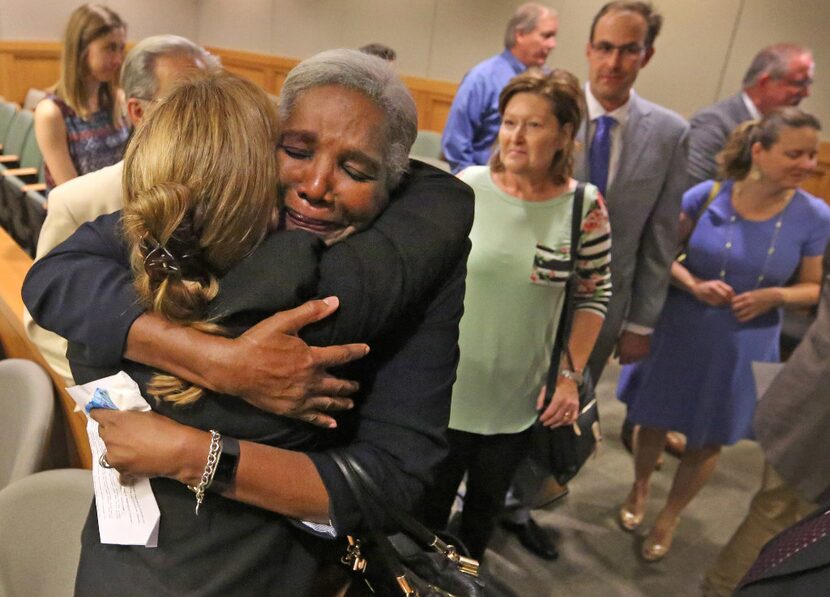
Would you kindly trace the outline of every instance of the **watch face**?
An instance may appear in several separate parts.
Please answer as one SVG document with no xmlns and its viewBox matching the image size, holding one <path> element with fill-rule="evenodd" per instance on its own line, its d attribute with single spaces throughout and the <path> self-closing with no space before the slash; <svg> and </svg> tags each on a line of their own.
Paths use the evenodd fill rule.
<svg viewBox="0 0 830 597">
<path fill-rule="evenodd" d="M 573 370 L 562 369 L 560 374 L 567 379 L 573 380 L 575 382 L 579 385 L 583 382 L 583 376 L 581 372 L 571 371 Z"/>
</svg>

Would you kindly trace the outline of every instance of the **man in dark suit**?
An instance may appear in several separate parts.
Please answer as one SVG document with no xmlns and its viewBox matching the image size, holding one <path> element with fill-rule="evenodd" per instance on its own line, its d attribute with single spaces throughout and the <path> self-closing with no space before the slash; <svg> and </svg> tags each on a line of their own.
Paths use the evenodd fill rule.
<svg viewBox="0 0 830 597">
<path fill-rule="evenodd" d="M 760 118 L 777 107 L 798 105 L 809 93 L 813 78 L 814 62 L 811 50 L 795 44 L 775 44 L 762 49 L 754 58 L 744 77 L 741 92 L 699 111 L 690 120 L 689 160 L 688 169 L 691 185 L 714 178 L 717 171 L 715 157 L 724 146 L 729 135 L 738 125 L 747 120 Z"/>
<path fill-rule="evenodd" d="M 668 289 L 670 266 L 676 254 L 676 231 L 682 193 L 687 187 L 686 169 L 688 125 L 679 115 L 640 97 L 632 90 L 639 71 L 648 64 L 655 52 L 654 43 L 662 24 L 662 16 L 646 1 L 614 1 L 604 5 L 593 19 L 586 50 L 589 66 L 589 80 L 586 87 L 588 115 L 578 134 L 586 150 L 577 159 L 573 177 L 594 183 L 606 199 L 612 228 L 612 296 L 604 323 L 588 364 L 591 375 L 597 381 L 615 348 L 624 364 L 636 361 L 648 354 L 651 332 L 657 320 Z M 517 534 L 523 545 L 538 555 L 549 558 L 556 552 L 530 516 L 529 511 L 539 486 L 540 472 L 525 470 L 533 466 L 529 464 L 521 468 L 514 483 L 514 495 L 525 507 L 512 510 L 505 527 Z"/>
<path fill-rule="evenodd" d="M 799 345 L 759 402 L 754 419 L 754 429 L 766 459 L 762 485 L 753 498 L 748 514 L 720 554 L 715 565 L 707 574 L 704 584 L 705 595 L 729 595 L 752 564 L 763 545 L 778 533 L 814 511 L 818 504 L 830 500 L 830 453 L 827 449 L 827 431 L 830 427 L 830 276 L 828 266 L 830 255 L 829 249 L 824 258 L 825 279 L 816 319 Z"/>
<path fill-rule="evenodd" d="M 770 597 L 777 596 L 826 597 L 830 584 L 830 504 L 825 504 L 810 515 L 778 535 L 766 545 L 748 573 L 742 580 L 734 595 L 738 597 Z"/>
</svg>

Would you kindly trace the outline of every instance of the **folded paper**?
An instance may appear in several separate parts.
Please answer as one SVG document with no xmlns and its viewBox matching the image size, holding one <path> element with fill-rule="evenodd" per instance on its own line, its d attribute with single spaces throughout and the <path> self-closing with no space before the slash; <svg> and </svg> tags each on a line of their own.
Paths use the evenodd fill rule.
<svg viewBox="0 0 830 597">
<path fill-rule="evenodd" d="M 93 479 L 99 530 L 101 542 L 106 544 L 129 545 L 157 547 L 160 513 L 157 502 L 153 494 L 149 479 L 140 477 L 129 484 L 122 484 L 117 470 L 105 468 L 100 465 L 100 457 L 106 453 L 106 447 L 98 433 L 98 423 L 90 418 L 87 425 L 87 431 L 93 458 Z M 82 411 L 88 414 L 92 408 L 105 408 L 119 410 L 150 411 L 150 406 L 142 396 L 136 382 L 122 371 L 115 375 L 66 389 Z"/>
</svg>

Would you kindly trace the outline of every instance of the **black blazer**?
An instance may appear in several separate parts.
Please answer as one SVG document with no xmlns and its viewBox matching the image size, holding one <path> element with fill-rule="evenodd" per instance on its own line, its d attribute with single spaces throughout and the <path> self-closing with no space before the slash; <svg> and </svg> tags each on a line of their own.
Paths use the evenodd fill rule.
<svg viewBox="0 0 830 597">
<path fill-rule="evenodd" d="M 825 597 L 830 594 L 830 533 L 797 552 L 776 566 L 768 570 L 759 578 L 749 583 L 742 581 L 735 593 L 736 596 L 745 597 Z M 763 556 L 768 551 L 775 548 L 779 541 L 790 533 L 802 528 L 811 521 L 821 516 L 830 516 L 830 504 L 826 504 L 812 514 L 775 537 L 765 545 L 759 557 Z"/>
</svg>

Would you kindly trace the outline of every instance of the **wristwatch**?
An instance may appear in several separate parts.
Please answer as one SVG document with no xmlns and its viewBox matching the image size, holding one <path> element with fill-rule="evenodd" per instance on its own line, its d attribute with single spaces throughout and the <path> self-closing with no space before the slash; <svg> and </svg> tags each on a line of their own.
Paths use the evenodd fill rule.
<svg viewBox="0 0 830 597">
<path fill-rule="evenodd" d="M 577 386 L 581 386 L 584 380 L 584 376 L 582 371 L 571 370 L 563 368 L 559 371 L 559 375 L 564 378 L 571 380 L 575 382 Z"/>
</svg>

